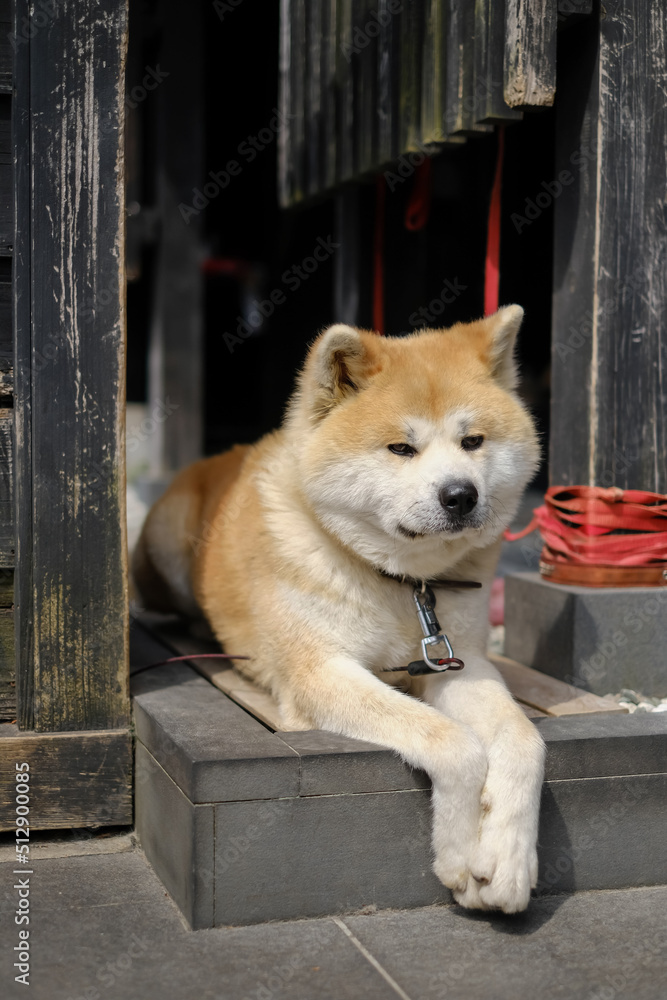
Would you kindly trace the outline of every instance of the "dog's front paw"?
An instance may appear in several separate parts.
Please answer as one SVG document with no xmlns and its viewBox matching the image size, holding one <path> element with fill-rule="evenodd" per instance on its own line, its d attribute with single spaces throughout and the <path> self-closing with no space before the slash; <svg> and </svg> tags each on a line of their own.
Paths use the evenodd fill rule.
<svg viewBox="0 0 667 1000">
<path fill-rule="evenodd" d="M 527 908 L 532 888 L 536 886 L 537 878 L 536 822 L 535 807 L 517 814 L 509 811 L 498 801 L 495 805 L 482 795 L 482 820 L 479 841 L 471 859 L 471 872 L 474 876 L 475 886 L 474 896 L 479 899 L 480 909 L 499 909 L 507 913 L 517 913 Z"/>
<path fill-rule="evenodd" d="M 444 885 L 454 892 L 464 893 L 470 877 L 472 856 L 476 845 L 480 821 L 480 797 L 487 770 L 487 756 L 481 744 L 471 733 L 466 741 L 461 740 L 456 758 L 448 763 L 446 779 L 434 780 L 432 797 L 433 811 L 433 824 L 434 872 Z"/>
<path fill-rule="evenodd" d="M 500 910 L 508 914 L 521 912 L 527 908 L 530 899 L 531 889 L 536 883 L 537 856 L 535 850 L 526 863 L 526 858 L 501 858 L 496 854 L 483 853 L 478 846 L 470 861 L 470 870 L 466 883 L 452 888 L 454 899 L 460 905 L 468 909 L 491 910 Z"/>
<path fill-rule="evenodd" d="M 529 902 L 532 888 L 536 885 L 537 855 L 535 848 L 522 845 L 514 850 L 502 848 L 484 859 L 479 853 L 473 861 L 473 868 L 493 870 L 493 873 L 486 884 L 479 884 L 479 898 L 484 907 L 490 909 L 499 909 L 506 913 L 516 913 L 525 910 Z"/>
</svg>

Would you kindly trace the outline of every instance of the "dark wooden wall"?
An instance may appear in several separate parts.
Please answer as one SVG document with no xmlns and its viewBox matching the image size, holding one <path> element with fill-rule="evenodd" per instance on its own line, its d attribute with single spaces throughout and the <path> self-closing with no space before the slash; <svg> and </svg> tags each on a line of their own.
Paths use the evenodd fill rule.
<svg viewBox="0 0 667 1000">
<path fill-rule="evenodd" d="M 24 0 L 16 0 L 13 129 L 16 232 L 0 228 L 0 248 L 14 244 L 14 469 L 16 654 L 17 725 L 0 726 L 0 829 L 11 823 L 11 779 L 16 759 L 26 760 L 40 772 L 40 794 L 31 811 L 31 826 L 39 827 L 128 823 L 131 818 L 131 735 L 129 731 L 128 623 L 126 565 L 124 417 L 125 406 L 124 77 L 127 40 L 127 0 L 74 0 L 45 11 Z M 6 645 L 1 626 L 10 599 L 8 585 L 0 589 L 0 652 Z M 7 451 L 9 421 L 0 414 L 2 448 Z M 6 501 L 10 464 L 3 463 L 3 495 Z M 11 536 L 5 528 L 3 554 Z"/>
<path fill-rule="evenodd" d="M 667 6 L 663 3 L 646 3 L 641 0 L 608 0 L 603 17 L 586 25 L 568 40 L 566 71 L 558 75 L 557 156 L 554 178 L 567 171 L 570 179 L 555 200 L 555 258 L 553 326 L 551 476 L 553 484 L 576 483 L 667 492 L 667 338 L 664 331 L 667 311 L 667 231 L 665 213 L 667 182 Z"/>
<path fill-rule="evenodd" d="M 15 559 L 13 456 L 13 413 L 14 367 L 12 340 L 12 306 L 11 297 L 12 259 L 14 242 L 13 181 L 11 128 L 13 51 L 10 38 L 13 27 L 12 0 L 0 0 L 0 722 L 16 717 L 15 655 L 13 597 L 13 571 Z"/>
<path fill-rule="evenodd" d="M 287 207 L 383 168 L 408 152 L 436 151 L 447 143 L 466 141 L 466 137 L 491 130 L 495 124 L 519 120 L 524 110 L 553 105 L 556 87 L 556 37 L 560 18 L 591 12 L 591 0 L 533 0 L 372 0 L 281 0 L 281 108 L 288 124 L 280 133 L 279 188 L 281 204 Z"/>
</svg>

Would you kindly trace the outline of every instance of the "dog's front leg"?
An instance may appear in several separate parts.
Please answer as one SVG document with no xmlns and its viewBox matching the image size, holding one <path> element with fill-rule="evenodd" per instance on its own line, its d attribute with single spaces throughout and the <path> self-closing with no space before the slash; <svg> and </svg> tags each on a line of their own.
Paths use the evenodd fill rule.
<svg viewBox="0 0 667 1000">
<path fill-rule="evenodd" d="M 471 727 L 487 750 L 488 771 L 481 797 L 481 821 L 477 846 L 472 858 L 470 878 L 464 892 L 454 892 L 461 905 L 483 909 L 498 908 L 509 913 L 525 909 L 537 880 L 537 854 L 536 847 L 541 789 L 544 769 L 544 744 L 535 727 L 513 700 L 497 670 L 483 657 L 462 650 L 460 654 L 466 663 L 465 671 L 456 675 L 432 675 L 423 679 L 422 697 L 445 714 Z"/>
<path fill-rule="evenodd" d="M 434 870 L 442 882 L 455 892 L 464 893 L 470 881 L 470 867 L 476 844 L 480 817 L 480 799 L 487 772 L 487 755 L 481 742 L 469 725 L 444 717 L 441 712 L 386 685 L 353 659 L 343 656 L 334 656 L 291 671 L 291 684 L 280 693 L 287 715 L 293 714 L 312 721 L 312 725 L 351 737 L 374 742 L 397 752 L 411 765 L 425 770 L 432 779 Z"/>
</svg>

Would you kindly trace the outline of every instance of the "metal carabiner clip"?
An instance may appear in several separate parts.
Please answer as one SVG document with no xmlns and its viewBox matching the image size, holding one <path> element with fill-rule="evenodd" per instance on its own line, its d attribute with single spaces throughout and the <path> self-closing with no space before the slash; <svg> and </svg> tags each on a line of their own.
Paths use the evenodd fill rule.
<svg viewBox="0 0 667 1000">
<path fill-rule="evenodd" d="M 454 670 L 461 670 L 464 666 L 464 662 L 455 656 L 450 642 L 445 633 L 439 633 L 438 634 L 425 637 L 421 642 L 423 661 L 431 670 L 438 672 L 442 672 L 449 669 Z M 437 656 L 435 660 L 428 654 L 435 651 L 431 648 L 441 644 L 445 647 L 446 656 Z"/>
</svg>

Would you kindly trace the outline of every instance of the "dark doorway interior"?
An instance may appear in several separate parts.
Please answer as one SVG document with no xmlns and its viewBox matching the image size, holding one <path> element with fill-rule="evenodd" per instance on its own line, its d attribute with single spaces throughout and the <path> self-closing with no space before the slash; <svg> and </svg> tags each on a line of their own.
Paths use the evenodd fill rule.
<svg viewBox="0 0 667 1000">
<path fill-rule="evenodd" d="M 205 169 L 201 185 L 235 161 L 240 169 L 201 212 L 205 280 L 204 451 L 211 454 L 238 441 L 251 441 L 278 424 L 309 340 L 325 325 L 335 320 L 333 298 L 336 235 L 334 197 L 286 213 L 277 207 L 276 166 L 280 126 L 278 108 L 278 4 L 222 6 L 204 4 Z M 471 136 L 464 145 L 447 147 L 433 159 L 433 198 L 428 222 L 420 232 L 405 229 L 405 211 L 415 177 L 387 182 L 384 253 L 386 333 L 406 334 L 425 322 L 419 308 L 444 302 L 435 326 L 481 316 L 487 216 L 498 139 L 494 133 Z M 550 328 L 552 279 L 552 212 L 547 196 L 554 163 L 554 112 L 527 114 L 523 121 L 506 129 L 502 208 L 500 303 L 519 302 L 527 312 L 520 347 L 526 397 L 546 439 L 548 432 Z M 153 245 L 144 242 L 139 273 L 128 289 L 128 397 L 132 402 L 146 399 L 146 350 L 152 298 Z M 362 263 L 362 324 L 371 326 L 370 303 L 376 183 L 371 179 L 360 184 L 360 259 Z M 159 46 L 160 4 L 147 2 L 134 8 L 133 45 L 142 45 L 142 56 L 129 63 L 143 69 Z M 151 160 L 151 107 L 147 100 L 142 111 L 141 191 L 150 203 L 155 165 Z M 317 246 L 330 248 L 315 271 L 308 272 L 303 265 Z M 442 301 L 446 281 L 458 291 Z M 538 478 L 546 486 L 546 470 Z"/>
</svg>

